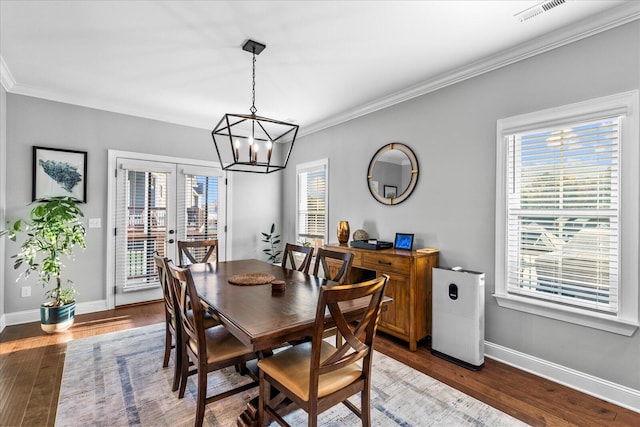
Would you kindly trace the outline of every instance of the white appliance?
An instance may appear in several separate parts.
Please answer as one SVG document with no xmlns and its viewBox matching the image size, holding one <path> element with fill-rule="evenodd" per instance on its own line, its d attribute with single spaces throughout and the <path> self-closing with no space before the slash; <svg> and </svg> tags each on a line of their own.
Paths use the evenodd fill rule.
<svg viewBox="0 0 640 427">
<path fill-rule="evenodd" d="M 484 273 L 465 270 L 459 267 L 451 268 L 433 268 L 432 285 L 432 336 L 431 340 L 432 354 L 445 359 L 469 369 L 478 370 L 484 366 Z"/>
</svg>

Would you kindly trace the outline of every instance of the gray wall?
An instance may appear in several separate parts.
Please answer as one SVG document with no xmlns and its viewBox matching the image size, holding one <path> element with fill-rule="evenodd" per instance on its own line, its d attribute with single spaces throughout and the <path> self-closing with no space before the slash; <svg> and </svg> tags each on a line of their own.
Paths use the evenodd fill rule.
<svg viewBox="0 0 640 427">
<path fill-rule="evenodd" d="M 209 130 L 193 128 L 13 94 L 7 95 L 7 168 L 8 186 L 6 194 L 8 220 L 26 216 L 30 210 L 32 171 L 32 145 L 88 151 L 87 203 L 82 206 L 86 218 L 102 218 L 103 229 L 87 228 L 87 249 L 76 256 L 76 261 L 67 263 L 67 277 L 74 281 L 79 293 L 78 303 L 105 300 L 106 252 L 107 184 L 107 150 L 111 149 L 214 161 L 215 151 Z M 235 219 L 229 225 L 233 238 L 227 242 L 229 252 L 233 258 L 257 257 L 261 252 L 260 231 L 267 230 L 272 222 L 278 222 L 280 214 L 280 174 L 266 178 L 251 173 L 231 178 L 233 194 L 229 194 L 227 204 Z M 44 290 L 35 284 L 35 277 L 15 283 L 17 276 L 7 255 L 4 260 L 5 275 L 4 310 L 6 314 L 26 310 L 37 309 L 43 300 Z M 32 284 L 32 298 L 20 298 L 20 286 Z M 6 255 L 17 253 L 19 244 L 8 241 L 6 245 Z"/>
<path fill-rule="evenodd" d="M 329 157 L 329 239 L 335 243 L 338 220 L 348 220 L 352 230 L 362 228 L 384 240 L 392 240 L 397 231 L 415 233 L 415 247 L 435 247 L 440 249 L 442 267 L 458 265 L 486 273 L 486 341 L 616 383 L 640 390 L 640 333 L 627 337 L 498 307 L 494 298 L 494 256 L 496 165 L 496 123 L 498 119 L 639 88 L 640 84 L 640 22 L 636 21 L 543 54 L 305 137 L 298 142 L 290 162 L 294 164 Z M 405 143 L 415 151 L 420 165 L 420 175 L 414 195 L 399 206 L 381 205 L 371 197 L 366 185 L 368 162 L 379 147 L 390 142 Z M 287 168 L 284 183 L 284 225 L 289 239 L 293 237 L 295 214 L 295 168 Z"/>
</svg>

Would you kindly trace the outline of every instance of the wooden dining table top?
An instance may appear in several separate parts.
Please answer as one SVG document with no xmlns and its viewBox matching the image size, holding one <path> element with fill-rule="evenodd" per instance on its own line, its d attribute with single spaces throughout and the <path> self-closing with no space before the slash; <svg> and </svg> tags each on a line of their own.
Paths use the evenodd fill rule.
<svg viewBox="0 0 640 427">
<path fill-rule="evenodd" d="M 321 286 L 326 284 L 331 286 L 339 284 L 294 270 L 287 269 L 259 260 L 251 259 L 213 263 L 195 264 L 190 266 L 195 285 L 203 303 L 220 318 L 225 327 L 241 341 L 256 351 L 266 350 L 312 334 L 318 300 Z M 285 290 L 281 292 L 273 292 L 271 284 L 259 285 L 237 285 L 229 283 L 229 277 L 247 273 L 268 273 L 285 282 Z M 354 318 L 364 311 L 367 303 L 366 299 L 352 301 L 340 307 L 348 315 Z M 331 319 L 327 313 L 327 319 Z"/>
</svg>

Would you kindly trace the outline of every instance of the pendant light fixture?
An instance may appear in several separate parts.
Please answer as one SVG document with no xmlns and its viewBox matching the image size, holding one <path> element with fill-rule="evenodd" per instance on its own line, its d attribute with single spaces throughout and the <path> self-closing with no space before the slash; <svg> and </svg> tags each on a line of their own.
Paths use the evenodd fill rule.
<svg viewBox="0 0 640 427">
<path fill-rule="evenodd" d="M 242 46 L 243 50 L 252 53 L 253 72 L 252 77 L 252 105 L 250 109 L 250 114 L 225 114 L 212 131 L 212 137 L 221 166 L 223 170 L 259 173 L 271 173 L 285 168 L 295 141 L 299 126 L 289 123 L 256 115 L 257 110 L 255 106 L 255 73 L 256 57 L 265 49 L 265 45 L 248 39 Z"/>
</svg>

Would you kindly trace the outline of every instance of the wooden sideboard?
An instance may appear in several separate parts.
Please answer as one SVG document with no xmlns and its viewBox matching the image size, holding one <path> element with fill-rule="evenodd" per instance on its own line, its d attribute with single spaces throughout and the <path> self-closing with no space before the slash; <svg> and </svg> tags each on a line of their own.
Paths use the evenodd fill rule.
<svg viewBox="0 0 640 427">
<path fill-rule="evenodd" d="M 378 330 L 408 341 L 411 352 L 417 350 L 417 342 L 431 334 L 432 274 L 432 268 L 439 265 L 439 251 L 435 249 L 425 252 L 394 249 L 371 250 L 355 248 L 339 244 L 328 244 L 324 248 L 342 252 L 351 252 L 354 256 L 352 268 L 348 283 L 354 283 L 376 277 L 386 273 L 390 278 L 384 294 L 394 299 L 387 309 L 382 312 Z"/>
</svg>

